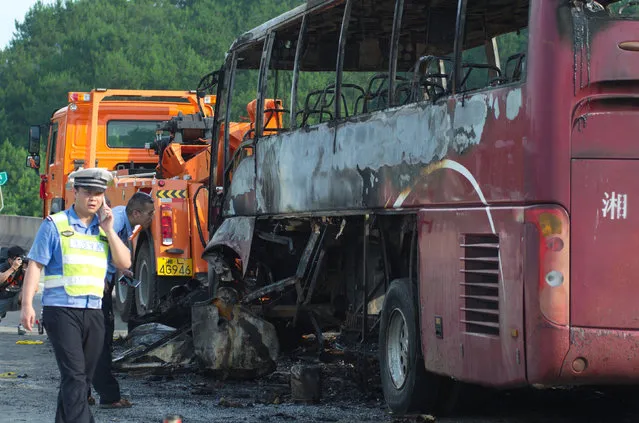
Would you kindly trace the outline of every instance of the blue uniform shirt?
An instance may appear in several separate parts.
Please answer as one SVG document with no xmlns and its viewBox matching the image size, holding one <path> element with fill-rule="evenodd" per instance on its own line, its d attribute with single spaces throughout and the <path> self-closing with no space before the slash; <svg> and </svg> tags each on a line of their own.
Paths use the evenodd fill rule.
<svg viewBox="0 0 639 423">
<path fill-rule="evenodd" d="M 123 243 L 127 244 L 128 240 L 132 233 L 132 229 L 128 218 L 126 214 L 126 206 L 117 206 L 112 209 L 113 219 L 113 228 L 123 242 Z M 111 283 L 116 270 L 110 257 L 108 263 L 107 276 L 107 280 Z"/>
<path fill-rule="evenodd" d="M 44 265 L 45 275 L 62 274 L 62 253 L 59 233 L 53 221 L 48 216 L 40 226 L 27 258 Z M 70 297 L 62 287 L 44 289 L 42 299 L 42 306 L 55 306 L 77 308 L 101 309 L 101 298 L 93 295 Z M 75 231 L 82 234 L 99 235 L 99 222 L 96 215 L 88 227 L 80 220 L 73 207 L 64 211 L 68 215 L 69 223 Z M 111 254 L 109 249 L 109 263 L 111 260 Z"/>
</svg>

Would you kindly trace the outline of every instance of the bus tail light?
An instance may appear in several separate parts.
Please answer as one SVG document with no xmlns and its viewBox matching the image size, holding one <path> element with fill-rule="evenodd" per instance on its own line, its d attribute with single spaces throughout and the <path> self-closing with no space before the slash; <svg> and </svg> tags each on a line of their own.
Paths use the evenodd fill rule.
<svg viewBox="0 0 639 423">
<path fill-rule="evenodd" d="M 537 227 L 539 253 L 538 257 L 539 279 L 538 284 L 540 309 L 545 318 L 558 325 L 568 325 L 570 313 L 570 277 L 569 234 L 570 228 L 568 216 L 561 207 L 535 208 L 526 209 L 525 216 L 526 222 L 533 224 Z"/>
<path fill-rule="evenodd" d="M 162 244 L 166 246 L 173 244 L 173 217 L 172 208 L 168 205 L 161 205 L 161 226 Z"/>
</svg>

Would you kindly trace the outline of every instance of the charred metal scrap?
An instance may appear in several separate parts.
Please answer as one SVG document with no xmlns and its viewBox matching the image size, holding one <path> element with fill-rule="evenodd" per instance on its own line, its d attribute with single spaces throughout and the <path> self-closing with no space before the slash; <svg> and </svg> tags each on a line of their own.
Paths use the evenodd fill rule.
<svg viewBox="0 0 639 423">
<path fill-rule="evenodd" d="M 232 297 L 224 296 L 230 303 L 218 299 L 197 303 L 192 306 L 191 323 L 178 329 L 157 323 L 148 323 L 133 329 L 127 338 L 127 344 L 129 348 L 114 358 L 113 365 L 116 370 L 152 370 L 158 372 L 199 369 L 223 378 L 238 378 L 242 379 L 260 377 L 270 373 L 275 370 L 279 347 L 276 331 L 273 325 L 257 317 L 241 305 L 235 304 Z"/>
</svg>

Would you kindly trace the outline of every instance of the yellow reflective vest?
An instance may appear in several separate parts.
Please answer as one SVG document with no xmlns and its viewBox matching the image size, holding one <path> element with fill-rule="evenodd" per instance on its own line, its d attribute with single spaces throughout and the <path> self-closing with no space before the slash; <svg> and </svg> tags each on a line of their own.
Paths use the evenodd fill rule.
<svg viewBox="0 0 639 423">
<path fill-rule="evenodd" d="M 104 279 L 107 271 L 108 249 L 108 242 L 104 232 L 101 227 L 99 235 L 89 235 L 77 233 L 69 223 L 67 214 L 63 212 L 50 215 L 57 229 L 60 239 L 62 255 L 62 275 L 45 275 L 44 282 L 45 289 L 59 287 L 64 287 L 66 292 L 70 296 L 79 296 L 92 295 L 102 298 L 104 289 Z"/>
</svg>

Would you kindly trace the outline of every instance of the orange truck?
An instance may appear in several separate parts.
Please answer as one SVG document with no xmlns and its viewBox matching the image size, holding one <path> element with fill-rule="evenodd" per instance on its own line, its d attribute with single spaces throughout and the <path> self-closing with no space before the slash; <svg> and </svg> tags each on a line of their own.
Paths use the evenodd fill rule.
<svg viewBox="0 0 639 423">
<path fill-rule="evenodd" d="M 114 185 L 107 190 L 106 195 L 112 206 L 124 205 L 136 191 L 146 192 L 154 198 L 156 209 L 153 222 L 149 230 L 141 232 L 131 243 L 135 277 L 142 282 L 136 289 L 118 283 L 115 292 L 115 306 L 124 321 L 156 311 L 161 300 L 174 286 L 195 278 L 207 284 L 207 263 L 201 257 L 208 235 L 207 226 L 210 148 L 211 133 L 206 133 L 206 122 L 212 119 L 215 96 L 198 95 L 195 91 L 165 91 L 96 89 L 89 92 L 69 92 L 68 105 L 54 112 L 47 126 L 46 154 L 42 166 L 39 151 L 43 126 L 30 127 L 28 166 L 37 169 L 42 168 L 40 195 L 43 200 L 43 216 L 62 210 L 73 202 L 73 191 L 66 181 L 69 173 L 81 167 L 96 167 L 105 168 L 114 174 Z M 164 122 L 178 131 L 178 138 L 166 131 L 158 130 L 158 125 Z M 195 135 L 194 141 L 187 144 L 181 143 L 182 134 Z"/>
</svg>

